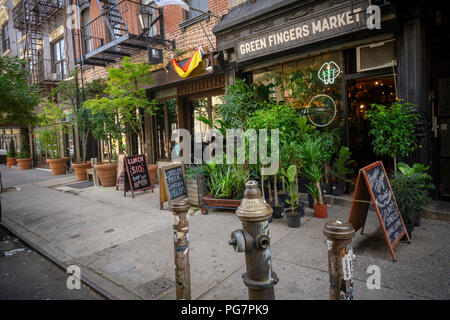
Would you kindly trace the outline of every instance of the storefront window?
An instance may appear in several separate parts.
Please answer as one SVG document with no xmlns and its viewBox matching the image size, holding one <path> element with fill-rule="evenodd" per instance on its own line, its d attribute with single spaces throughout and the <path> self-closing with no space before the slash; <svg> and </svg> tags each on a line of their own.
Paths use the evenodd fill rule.
<svg viewBox="0 0 450 320">
<path fill-rule="evenodd" d="M 155 119 L 156 136 L 157 152 L 157 159 L 170 159 L 170 153 L 176 142 L 177 141 L 171 141 L 172 134 L 178 127 L 178 107 L 176 98 L 168 98 L 160 100 L 157 106 L 154 119 Z"/>
<path fill-rule="evenodd" d="M 283 101 L 288 103 L 299 110 L 300 115 L 306 115 L 312 123 L 319 127 L 330 129 L 343 126 L 344 122 L 343 115 L 343 109 L 342 88 L 343 84 L 342 75 L 342 53 L 339 51 L 296 61 L 254 72 L 253 77 L 254 81 L 259 81 L 265 84 L 271 83 L 275 84 L 276 93 L 273 97 L 278 101 Z"/>
</svg>

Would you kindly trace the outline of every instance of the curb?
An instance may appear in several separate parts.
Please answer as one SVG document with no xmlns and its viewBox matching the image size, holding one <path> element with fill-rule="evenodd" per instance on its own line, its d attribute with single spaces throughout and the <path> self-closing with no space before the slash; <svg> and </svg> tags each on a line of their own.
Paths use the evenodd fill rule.
<svg viewBox="0 0 450 320">
<path fill-rule="evenodd" d="M 70 264 L 62 262 L 62 260 L 70 261 L 73 258 L 62 252 L 59 253 L 55 252 L 58 257 L 50 253 L 48 249 L 51 248 L 58 252 L 59 249 L 53 247 L 44 240 L 39 239 L 26 229 L 18 225 L 8 218 L 4 217 L 0 223 L 4 227 L 31 248 L 65 271 Z M 83 266 L 80 266 L 81 270 L 80 278 L 83 283 L 102 296 L 109 300 L 142 300 L 142 297 L 136 295 L 125 288 L 119 286 L 107 279 L 90 270 Z"/>
</svg>

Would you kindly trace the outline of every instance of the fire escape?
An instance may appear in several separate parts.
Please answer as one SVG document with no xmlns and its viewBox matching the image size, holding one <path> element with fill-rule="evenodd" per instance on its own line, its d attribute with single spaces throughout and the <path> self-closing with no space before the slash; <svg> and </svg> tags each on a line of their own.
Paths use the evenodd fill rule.
<svg viewBox="0 0 450 320">
<path fill-rule="evenodd" d="M 81 61 L 85 64 L 89 65 L 106 66 L 107 63 L 115 63 L 119 59 L 142 50 L 147 50 L 151 48 L 163 48 L 169 50 L 175 50 L 175 42 L 164 39 L 164 26 L 162 9 L 145 3 L 150 3 L 153 1 L 146 1 L 138 2 L 127 0 L 123 0 L 119 2 L 116 0 L 96 0 L 99 9 L 101 14 L 86 24 L 82 20 L 79 31 L 75 31 L 76 47 L 78 47 L 77 62 Z M 79 53 L 81 47 L 81 58 Z"/>
<path fill-rule="evenodd" d="M 45 74 L 42 71 L 44 61 L 43 56 L 43 41 L 44 31 L 50 22 L 54 22 L 56 15 L 63 5 L 63 1 L 59 0 L 21 0 L 13 10 L 13 20 L 14 28 L 19 29 L 24 37 L 25 35 L 25 43 L 24 54 L 27 61 L 27 65 L 29 72 L 29 79 L 30 83 L 37 84 L 41 83 L 43 79 L 42 75 Z"/>
</svg>

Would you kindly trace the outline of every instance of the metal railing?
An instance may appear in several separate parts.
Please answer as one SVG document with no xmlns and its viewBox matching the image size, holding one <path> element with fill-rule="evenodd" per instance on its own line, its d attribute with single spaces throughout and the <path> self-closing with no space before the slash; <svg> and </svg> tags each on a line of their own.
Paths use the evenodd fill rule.
<svg viewBox="0 0 450 320">
<path fill-rule="evenodd" d="M 153 23 L 148 29 L 143 29 L 143 23 L 145 27 L 147 15 L 145 14 L 150 14 L 152 21 L 156 21 L 159 16 L 160 12 L 157 8 L 128 0 L 123 0 L 118 3 L 113 5 L 109 4 L 103 8 L 103 13 L 85 25 L 81 27 L 81 40 L 82 52 L 84 56 L 98 52 L 105 46 L 110 43 L 119 44 L 127 40 L 131 37 L 136 38 L 144 36 L 155 36 L 161 33 L 161 25 L 157 23 Z M 81 45 L 78 42 L 77 46 Z"/>
</svg>

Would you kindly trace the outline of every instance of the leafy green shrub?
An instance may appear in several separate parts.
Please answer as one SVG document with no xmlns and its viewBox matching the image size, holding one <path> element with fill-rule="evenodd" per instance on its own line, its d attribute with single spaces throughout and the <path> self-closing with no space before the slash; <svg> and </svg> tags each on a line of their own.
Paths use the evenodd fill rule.
<svg viewBox="0 0 450 320">
<path fill-rule="evenodd" d="M 374 152 L 378 155 L 386 155 L 394 158 L 394 169 L 397 170 L 397 156 L 405 157 L 418 147 L 414 133 L 417 124 L 419 120 L 419 115 L 414 109 L 414 105 L 409 103 L 394 102 L 390 107 L 382 105 L 374 104 L 370 105 L 372 109 L 367 112 L 367 117 L 370 121 L 370 128 L 369 135 L 374 137 L 373 143 Z"/>
<path fill-rule="evenodd" d="M 14 140 L 11 138 L 9 143 L 8 150 L 7 154 L 8 158 L 15 158 L 17 154 L 16 153 Z"/>
<path fill-rule="evenodd" d="M 332 173 L 335 178 L 338 182 L 342 182 L 349 181 L 346 176 L 351 173 L 352 173 L 352 171 L 349 167 L 350 164 L 354 162 L 355 161 L 350 159 L 351 153 L 348 147 L 344 146 L 342 146 L 334 163 Z"/>
<path fill-rule="evenodd" d="M 432 201 L 427 192 L 431 189 L 434 189 L 434 185 L 431 183 L 432 177 L 425 172 L 429 169 L 429 166 L 425 166 L 421 164 L 415 164 L 411 167 L 404 163 L 398 163 L 399 171 L 395 171 L 390 180 L 392 187 L 400 212 L 405 223 L 413 223 L 415 219 L 425 207 L 427 203 Z"/>
</svg>

